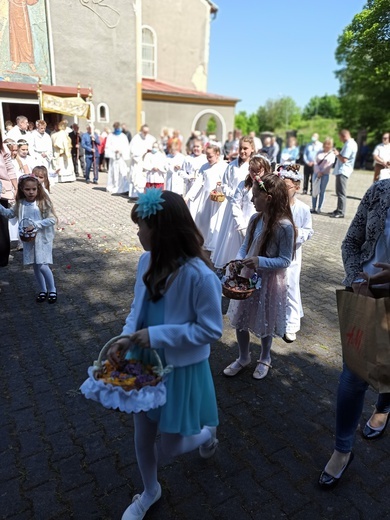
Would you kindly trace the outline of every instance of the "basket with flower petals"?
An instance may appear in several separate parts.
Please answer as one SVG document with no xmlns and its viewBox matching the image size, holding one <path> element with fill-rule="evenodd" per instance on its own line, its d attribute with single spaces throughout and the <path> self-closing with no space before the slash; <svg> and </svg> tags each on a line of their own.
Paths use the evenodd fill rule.
<svg viewBox="0 0 390 520">
<path fill-rule="evenodd" d="M 88 378 L 79 388 L 86 398 L 95 400 L 107 408 L 117 409 L 129 413 L 136 413 L 156 408 L 165 404 L 166 400 L 166 391 L 164 381 L 167 374 L 171 371 L 172 367 L 168 366 L 164 368 L 159 355 L 154 349 L 147 349 L 153 360 L 153 364 L 149 362 L 145 363 L 141 357 L 142 349 L 136 349 L 130 350 L 117 366 L 112 365 L 109 360 L 105 359 L 110 346 L 121 338 L 129 338 L 129 336 L 119 336 L 111 339 L 101 350 L 98 358 L 88 370 Z"/>
<path fill-rule="evenodd" d="M 215 202 L 222 203 L 225 199 L 225 195 L 223 194 L 222 189 L 220 183 L 218 183 L 215 189 L 211 191 L 210 195 L 210 199 Z"/>
<path fill-rule="evenodd" d="M 252 278 L 245 278 L 239 275 L 244 265 L 241 261 L 231 261 L 224 267 L 226 270 L 225 275 L 222 279 L 222 291 L 224 296 L 230 299 L 239 300 L 243 300 L 248 298 L 253 294 L 257 287 L 258 278 L 257 274 L 253 275 Z"/>
<path fill-rule="evenodd" d="M 20 220 L 18 228 L 19 236 L 22 242 L 30 242 L 35 240 L 38 231 L 36 226 L 33 220 L 29 218 L 24 218 Z"/>
</svg>

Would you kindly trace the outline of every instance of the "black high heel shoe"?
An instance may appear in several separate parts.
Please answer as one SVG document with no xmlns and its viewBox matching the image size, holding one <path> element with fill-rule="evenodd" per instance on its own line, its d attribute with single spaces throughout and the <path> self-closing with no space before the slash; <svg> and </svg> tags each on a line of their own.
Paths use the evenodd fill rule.
<svg viewBox="0 0 390 520">
<path fill-rule="evenodd" d="M 349 466 L 353 460 L 354 458 L 354 453 L 352 452 L 351 451 L 349 459 L 347 463 L 342 469 L 338 475 L 339 476 L 333 476 L 324 471 L 321 472 L 318 482 L 319 486 L 323 489 L 331 489 L 335 487 Z"/>
<path fill-rule="evenodd" d="M 384 425 L 380 430 L 372 428 L 369 424 L 368 420 L 362 431 L 362 436 L 367 440 L 372 440 L 380 438 L 384 433 L 389 422 L 390 416 L 390 412 L 387 416 L 387 419 Z"/>
</svg>

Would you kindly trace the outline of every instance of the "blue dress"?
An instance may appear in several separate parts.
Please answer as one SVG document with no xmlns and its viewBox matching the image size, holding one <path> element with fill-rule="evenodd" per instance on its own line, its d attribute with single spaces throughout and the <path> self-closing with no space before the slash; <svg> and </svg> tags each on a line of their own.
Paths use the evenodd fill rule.
<svg viewBox="0 0 390 520">
<path fill-rule="evenodd" d="M 218 426 L 218 413 L 214 385 L 208 359 L 183 367 L 176 367 L 169 373 L 165 382 L 167 391 L 167 401 L 164 406 L 147 412 L 148 418 L 158 423 L 160 432 L 171 433 L 178 433 L 184 436 L 198 434 L 204 425 L 213 426 Z M 143 306 L 143 318 L 142 328 L 164 324 L 164 297 L 156 302 L 152 302 L 146 296 Z M 148 362 L 148 356 L 151 364 L 155 364 L 151 349 L 143 349 L 143 361 Z M 164 367 L 166 365 L 164 349 L 156 349 Z"/>
</svg>

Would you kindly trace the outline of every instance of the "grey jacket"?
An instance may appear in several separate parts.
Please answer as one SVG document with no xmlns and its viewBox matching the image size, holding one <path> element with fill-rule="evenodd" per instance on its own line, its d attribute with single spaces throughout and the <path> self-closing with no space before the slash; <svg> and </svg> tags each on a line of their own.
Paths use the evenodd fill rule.
<svg viewBox="0 0 390 520">
<path fill-rule="evenodd" d="M 385 179 L 374 183 L 367 191 L 360 203 L 355 216 L 351 223 L 341 248 L 343 261 L 346 274 L 343 284 L 347 286 L 351 286 L 353 281 L 358 278 L 364 263 L 374 257 L 376 244 L 381 234 L 384 232 L 387 213 L 390 206 L 390 179 Z"/>
</svg>

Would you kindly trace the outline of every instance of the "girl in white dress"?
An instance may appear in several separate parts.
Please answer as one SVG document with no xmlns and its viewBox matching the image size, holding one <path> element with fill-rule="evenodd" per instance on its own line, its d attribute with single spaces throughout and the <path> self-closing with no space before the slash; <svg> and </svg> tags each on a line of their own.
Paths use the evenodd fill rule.
<svg viewBox="0 0 390 520">
<path fill-rule="evenodd" d="M 185 198 L 187 203 L 191 202 L 193 207 L 196 207 L 196 214 L 192 214 L 196 224 L 201 233 L 204 238 L 204 248 L 210 251 L 209 246 L 212 237 L 210 227 L 210 223 L 213 217 L 219 210 L 220 203 L 210 200 L 210 193 L 216 186 L 221 184 L 222 177 L 226 167 L 226 162 L 221 159 L 219 146 L 213 145 L 209 145 L 206 149 L 206 157 L 208 162 L 202 166 L 197 179 Z"/>
<path fill-rule="evenodd" d="M 246 136 L 240 138 L 239 143 L 239 156 L 230 163 L 229 163 L 222 178 L 222 191 L 226 197 L 224 201 L 219 205 L 219 209 L 217 213 L 212 219 L 210 226 L 211 239 L 209 243 L 209 247 L 211 251 L 215 251 L 220 232 L 227 233 L 230 228 L 232 221 L 231 203 L 237 187 L 240 182 L 245 179 L 248 173 L 249 160 L 255 150 L 255 146 L 253 138 Z M 226 220 L 224 221 L 226 213 Z"/>
<path fill-rule="evenodd" d="M 32 175 L 23 175 L 19 179 L 15 206 L 11 209 L 5 209 L 0 204 L 0 214 L 6 218 L 11 219 L 17 216 L 19 220 L 19 226 L 23 218 L 33 220 L 34 226 L 26 226 L 25 232 L 32 231 L 35 227 L 37 231 L 34 241 L 23 242 L 23 265 L 33 265 L 34 272 L 40 291 L 36 298 L 38 304 L 47 300 L 49 304 L 57 302 L 57 293 L 53 275 L 49 265 L 53 263 L 52 254 L 52 249 L 54 237 L 54 227 L 56 220 L 56 216 L 51 202 L 49 197 L 36 177 Z"/>
<path fill-rule="evenodd" d="M 24 174 L 30 174 L 35 165 L 33 158 L 29 154 L 29 146 L 27 141 L 22 139 L 17 142 L 18 148 L 17 158 L 22 165 L 22 169 Z"/>
<path fill-rule="evenodd" d="M 192 145 L 192 153 L 186 157 L 183 166 L 181 173 L 185 184 L 184 188 L 185 192 L 185 196 L 191 188 L 197 177 L 199 173 L 200 168 L 207 163 L 207 159 L 205 154 L 203 152 L 203 146 L 202 141 L 198 139 L 194 139 Z M 191 210 L 191 206 L 189 209 Z"/>
<path fill-rule="evenodd" d="M 181 172 L 185 158 L 185 157 L 179 150 L 179 144 L 175 141 L 170 144 L 169 149 L 169 154 L 167 155 L 166 166 L 167 171 L 166 180 L 166 189 L 174 192 L 182 196 L 183 196 L 184 192 L 184 180 L 181 174 Z"/>
<path fill-rule="evenodd" d="M 256 210 L 252 202 L 252 180 L 256 175 L 260 178 L 265 174 L 271 172 L 271 165 L 265 156 L 259 155 L 254 155 L 249 161 L 248 175 L 245 179 L 241 180 L 237 186 L 233 195 L 229 194 L 227 197 L 228 203 L 225 210 L 223 219 L 214 251 L 211 257 L 212 262 L 216 268 L 221 269 L 231 260 L 235 258 L 243 242 L 246 233 L 246 229 L 250 218 Z M 241 174 L 244 167 L 247 168 L 247 164 L 245 161 L 238 170 Z"/>
<path fill-rule="evenodd" d="M 143 164 L 143 169 L 146 175 L 146 183 L 145 190 L 151 188 L 164 189 L 167 164 L 167 159 L 165 154 L 160 150 L 160 146 L 156 140 L 150 152 L 147 152 L 144 157 Z"/>
</svg>

